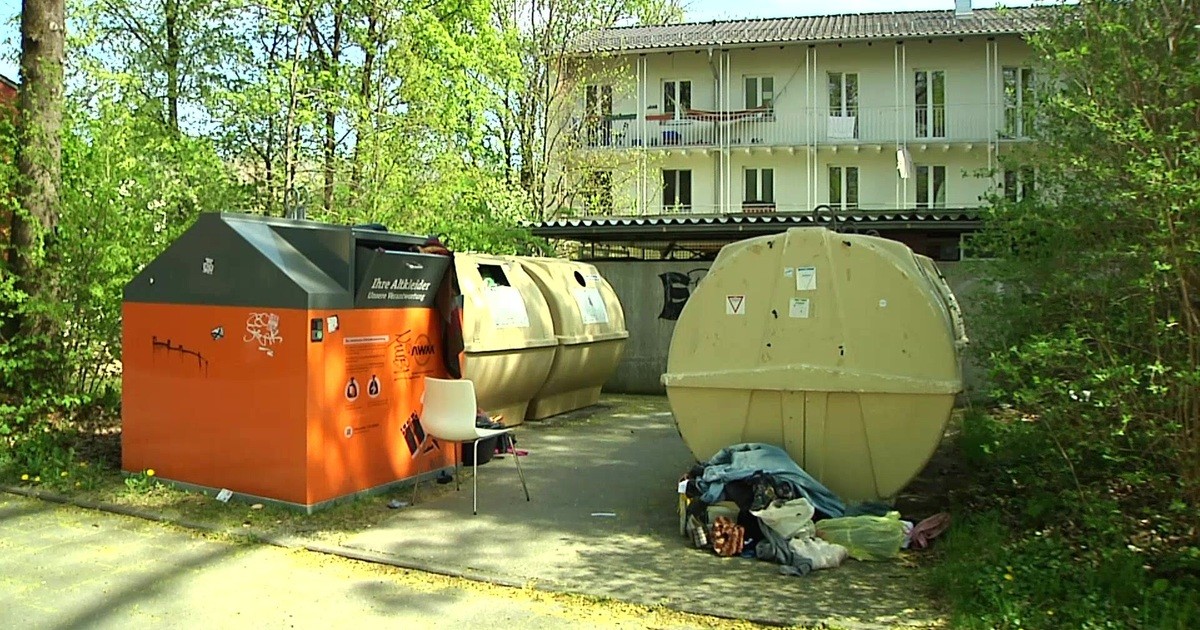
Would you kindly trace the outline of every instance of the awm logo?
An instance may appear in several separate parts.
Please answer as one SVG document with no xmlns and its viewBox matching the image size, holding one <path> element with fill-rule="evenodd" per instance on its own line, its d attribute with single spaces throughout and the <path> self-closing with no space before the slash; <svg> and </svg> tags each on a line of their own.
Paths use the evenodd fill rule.
<svg viewBox="0 0 1200 630">
<path fill-rule="evenodd" d="M 417 365 L 423 367 L 427 365 L 431 357 L 437 353 L 436 345 L 432 343 L 427 335 L 420 335 L 414 344 L 410 346 L 409 355 L 413 358 Z"/>
</svg>

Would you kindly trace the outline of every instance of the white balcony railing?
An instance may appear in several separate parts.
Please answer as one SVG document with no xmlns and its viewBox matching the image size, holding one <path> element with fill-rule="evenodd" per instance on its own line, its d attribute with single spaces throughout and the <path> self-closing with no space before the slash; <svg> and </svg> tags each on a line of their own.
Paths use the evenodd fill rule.
<svg viewBox="0 0 1200 630">
<path fill-rule="evenodd" d="M 582 125 L 584 145 L 593 148 L 623 148 L 646 147 L 664 148 L 705 147 L 800 146 L 814 144 L 859 144 L 904 142 L 985 142 L 991 139 L 1012 138 L 1013 116 L 1000 106 L 962 104 L 957 105 L 922 107 L 865 107 L 839 112 L 831 112 L 826 107 L 798 112 L 760 110 L 747 112 L 716 112 L 693 110 L 681 118 L 669 119 L 659 116 L 615 115 L 606 120 L 587 122 Z"/>
</svg>

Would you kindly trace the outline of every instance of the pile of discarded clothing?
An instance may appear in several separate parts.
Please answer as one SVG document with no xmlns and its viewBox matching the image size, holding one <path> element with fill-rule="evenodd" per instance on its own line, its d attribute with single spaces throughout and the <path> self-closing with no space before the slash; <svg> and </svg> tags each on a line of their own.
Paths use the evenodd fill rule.
<svg viewBox="0 0 1200 630">
<path fill-rule="evenodd" d="M 691 469 L 679 482 L 681 531 L 697 548 L 708 549 L 720 556 L 754 558 L 779 564 L 781 574 L 806 575 L 813 571 L 840 566 L 848 557 L 860 560 L 884 560 L 897 557 L 903 548 L 924 548 L 950 525 L 950 516 L 943 512 L 916 523 L 904 520 L 886 504 L 871 502 L 849 505 L 797 465 L 784 450 L 768 444 L 750 443 L 729 446 Z"/>
</svg>

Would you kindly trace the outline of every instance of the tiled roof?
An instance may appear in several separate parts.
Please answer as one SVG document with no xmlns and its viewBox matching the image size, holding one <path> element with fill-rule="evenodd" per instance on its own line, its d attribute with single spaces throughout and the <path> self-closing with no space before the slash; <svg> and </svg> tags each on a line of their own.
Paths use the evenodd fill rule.
<svg viewBox="0 0 1200 630">
<path fill-rule="evenodd" d="M 18 90 L 19 86 L 17 83 L 6 76 L 0 73 L 0 83 L 4 84 L 14 90 Z"/>
<path fill-rule="evenodd" d="M 526 224 L 535 235 L 550 238 L 583 238 L 591 241 L 660 239 L 665 236 L 708 237 L 722 238 L 732 234 L 750 235 L 777 232 L 793 227 L 817 226 L 834 227 L 830 214 L 788 213 L 788 214 L 692 216 L 686 215 L 651 217 L 603 217 L 563 219 Z M 840 232 L 892 229 L 931 228 L 957 229 L 977 227 L 980 219 L 979 209 L 964 209 L 842 212 L 838 214 L 837 227 Z"/>
<path fill-rule="evenodd" d="M 1023 7 L 1003 9 L 976 9 L 967 16 L 956 16 L 954 10 L 853 14 L 742 20 L 609 28 L 585 34 L 572 47 L 577 53 L 627 52 L 671 48 L 692 48 L 832 41 L 843 41 L 924 37 L 1013 34 L 1029 33 L 1043 27 L 1045 7 Z"/>
</svg>

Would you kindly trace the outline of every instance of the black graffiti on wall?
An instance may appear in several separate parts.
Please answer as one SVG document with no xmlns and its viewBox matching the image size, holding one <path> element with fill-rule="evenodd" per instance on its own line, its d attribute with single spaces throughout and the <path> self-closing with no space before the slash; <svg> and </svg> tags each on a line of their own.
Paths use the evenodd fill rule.
<svg viewBox="0 0 1200 630">
<path fill-rule="evenodd" d="M 207 359 L 197 350 L 186 348 L 181 344 L 177 345 L 172 343 L 170 339 L 163 341 L 159 340 L 156 336 L 152 336 L 152 351 L 156 354 L 160 349 L 164 349 L 168 354 L 174 353 L 178 353 L 181 357 L 190 356 L 195 358 L 197 369 L 207 376 L 209 363 Z"/>
<path fill-rule="evenodd" d="M 672 271 L 658 274 L 663 286 L 663 306 L 658 318 L 672 321 L 676 321 L 698 283 L 707 273 L 707 269 L 698 268 L 685 273 Z"/>
</svg>

